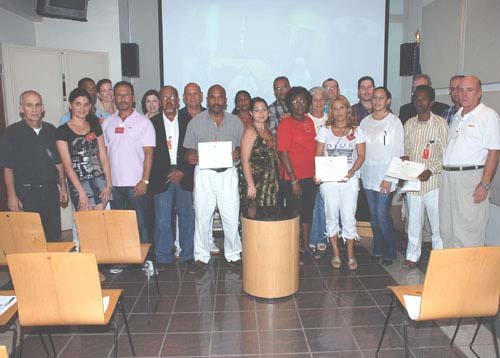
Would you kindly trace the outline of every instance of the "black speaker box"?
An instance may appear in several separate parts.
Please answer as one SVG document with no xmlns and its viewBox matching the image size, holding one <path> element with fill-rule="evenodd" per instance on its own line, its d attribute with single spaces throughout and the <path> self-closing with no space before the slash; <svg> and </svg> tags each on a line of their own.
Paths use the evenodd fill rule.
<svg viewBox="0 0 500 358">
<path fill-rule="evenodd" d="M 122 76 L 127 77 L 140 77 L 139 62 L 139 49 L 138 44 L 134 43 L 121 43 L 121 54 L 122 72 Z"/>
<path fill-rule="evenodd" d="M 400 47 L 400 76 L 409 76 L 414 75 L 414 70 L 416 66 L 415 50 L 418 43 L 403 43 Z"/>
</svg>

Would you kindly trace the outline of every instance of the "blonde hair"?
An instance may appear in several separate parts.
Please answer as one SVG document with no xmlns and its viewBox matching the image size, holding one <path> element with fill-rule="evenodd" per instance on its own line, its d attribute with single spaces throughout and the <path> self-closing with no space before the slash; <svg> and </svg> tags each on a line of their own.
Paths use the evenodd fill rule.
<svg viewBox="0 0 500 358">
<path fill-rule="evenodd" d="M 333 113 L 333 104 L 336 102 L 340 102 L 346 107 L 347 111 L 347 117 L 346 119 L 347 127 L 354 129 L 357 127 L 357 123 L 356 119 L 352 116 L 352 112 L 350 104 L 348 100 L 345 96 L 341 95 L 335 99 L 333 99 L 330 103 L 328 107 L 328 120 L 326 121 L 326 125 L 329 126 L 334 125 L 335 121 L 335 119 Z"/>
</svg>

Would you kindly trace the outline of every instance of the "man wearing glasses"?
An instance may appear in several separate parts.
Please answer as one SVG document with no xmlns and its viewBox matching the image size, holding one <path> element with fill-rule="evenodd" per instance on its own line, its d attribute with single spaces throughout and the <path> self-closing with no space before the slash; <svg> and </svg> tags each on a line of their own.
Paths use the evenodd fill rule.
<svg viewBox="0 0 500 358">
<path fill-rule="evenodd" d="M 450 126 L 455 115 L 458 111 L 460 107 L 458 92 L 460 81 L 466 76 L 460 75 L 456 75 L 450 78 L 449 91 L 450 98 L 453 104 L 453 105 L 443 112 L 441 116 L 446 120 Z"/>
<path fill-rule="evenodd" d="M 486 230 L 489 213 L 488 199 L 492 181 L 498 165 L 500 150 L 500 119 L 497 113 L 491 108 L 481 103 L 482 90 L 480 80 L 474 76 L 466 76 L 460 82 L 458 89 L 459 100 L 462 106 L 458 111 L 450 127 L 448 143 L 443 156 L 443 168 L 440 187 L 439 202 L 440 227 L 444 248 L 484 246 Z"/>
</svg>

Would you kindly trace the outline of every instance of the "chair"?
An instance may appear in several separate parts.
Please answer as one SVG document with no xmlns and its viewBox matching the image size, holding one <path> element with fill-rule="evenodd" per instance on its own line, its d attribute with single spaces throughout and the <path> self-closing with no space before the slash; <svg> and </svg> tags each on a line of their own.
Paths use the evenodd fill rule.
<svg viewBox="0 0 500 358">
<path fill-rule="evenodd" d="M 144 265 L 151 244 L 147 243 L 140 243 L 139 233 L 137 225 L 136 212 L 132 210 L 95 210 L 91 211 L 79 211 L 74 214 L 77 230 L 80 242 L 80 252 L 95 253 L 98 264 L 137 264 Z M 152 273 L 154 276 L 159 297 L 161 297 L 156 269 L 151 270 L 147 269 L 147 303 L 148 321 L 150 321 L 150 279 Z"/>
<path fill-rule="evenodd" d="M 409 351 L 407 329 L 410 320 L 403 295 L 421 296 L 420 312 L 416 322 L 432 320 L 456 318 L 475 318 L 486 319 L 490 321 L 496 357 L 500 357 L 495 327 L 495 321 L 499 306 L 500 288 L 500 247 L 474 247 L 472 248 L 463 248 L 439 250 L 432 250 L 423 286 L 422 285 L 400 286 L 389 286 L 393 296 L 376 353 L 378 355 L 395 302 L 400 302 L 406 313 L 403 329 L 406 357 L 409 357 Z M 452 340 L 452 344 L 457 332 L 456 330 Z"/>
<path fill-rule="evenodd" d="M 49 252 L 66 252 L 71 251 L 74 247 L 74 242 L 51 242 L 47 243 L 44 233 L 39 213 L 27 212 L 0 212 L 0 266 L 7 266 L 6 255 L 12 253 Z"/>
<path fill-rule="evenodd" d="M 6 346 L 0 346 L 0 358 L 8 358 L 8 355 L 7 351 Z"/>
<path fill-rule="evenodd" d="M 12 355 L 14 358 L 16 353 L 17 339 L 17 323 L 12 323 L 12 319 L 17 313 L 17 303 L 13 305 L 0 315 L 0 326 L 4 326 L 8 325 L 7 331 L 13 331 L 12 348 Z M 0 290 L 0 296 L 14 296 L 15 294 L 13 290 Z M 2 353 L 0 348 L 0 358 L 3 358 Z M 6 347 L 0 346 L 1 349 Z M 4 356 L 7 357 L 7 355 Z"/>
<path fill-rule="evenodd" d="M 22 356 L 25 331 L 23 327 L 40 327 L 78 325 L 108 325 L 111 321 L 114 332 L 114 354 L 118 358 L 118 330 L 114 315 L 116 306 L 121 311 L 132 352 L 135 357 L 135 352 L 130 333 L 125 310 L 120 300 L 123 289 L 101 289 L 95 254 L 67 253 L 26 253 L 24 254 L 11 254 L 7 256 L 8 265 L 17 298 L 20 332 L 20 340 L 19 355 Z M 54 355 L 57 356 L 51 336 L 49 338 Z M 109 297 L 109 304 L 105 304 L 105 297 Z"/>
</svg>

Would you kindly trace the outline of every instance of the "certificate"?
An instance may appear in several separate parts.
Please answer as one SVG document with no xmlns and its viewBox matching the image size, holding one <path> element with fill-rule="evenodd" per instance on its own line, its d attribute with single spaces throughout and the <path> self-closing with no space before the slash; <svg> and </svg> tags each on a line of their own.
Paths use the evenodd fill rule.
<svg viewBox="0 0 500 358">
<path fill-rule="evenodd" d="M 411 180 L 413 181 L 405 181 L 401 189 L 402 194 L 403 193 L 406 192 L 419 192 L 421 189 L 421 182 L 419 181 L 415 181 Z"/>
<path fill-rule="evenodd" d="M 198 143 L 199 168 L 202 169 L 211 169 L 226 168 L 233 167 L 232 150 L 232 141 L 214 141 L 212 142 L 202 142 Z"/>
<path fill-rule="evenodd" d="M 316 179 L 322 182 L 334 182 L 345 181 L 348 173 L 348 167 L 347 156 L 337 156 L 333 157 L 323 156 L 316 156 L 315 159 L 315 163 Z"/>
<path fill-rule="evenodd" d="M 418 177 L 425 169 L 425 164 L 409 161 L 404 161 L 399 158 L 394 157 L 391 162 L 386 174 L 387 176 L 399 179 L 414 181 L 418 181 Z"/>
</svg>

